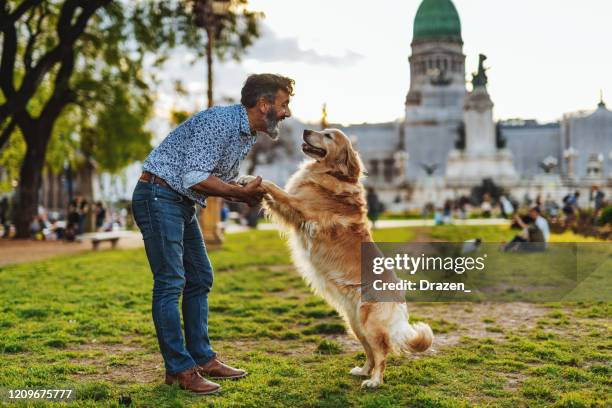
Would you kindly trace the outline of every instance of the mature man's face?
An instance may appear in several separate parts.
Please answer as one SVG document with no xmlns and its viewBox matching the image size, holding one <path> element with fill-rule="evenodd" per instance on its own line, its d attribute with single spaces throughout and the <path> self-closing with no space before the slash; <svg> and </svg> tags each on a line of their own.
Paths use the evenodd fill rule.
<svg viewBox="0 0 612 408">
<path fill-rule="evenodd" d="M 279 122 L 291 116 L 291 112 L 288 106 L 291 97 L 283 90 L 279 90 L 276 95 L 274 103 L 270 105 L 264 119 L 266 124 L 266 132 L 273 140 L 277 140 L 279 136 Z"/>
</svg>

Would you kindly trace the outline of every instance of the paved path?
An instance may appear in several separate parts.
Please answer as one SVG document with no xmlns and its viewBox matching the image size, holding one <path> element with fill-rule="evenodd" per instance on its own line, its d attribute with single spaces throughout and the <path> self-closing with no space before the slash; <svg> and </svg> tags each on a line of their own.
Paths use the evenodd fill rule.
<svg viewBox="0 0 612 408">
<path fill-rule="evenodd" d="M 92 246 L 90 241 L 86 240 L 82 242 L 47 241 L 19 240 L 12 240 L 0 239 L 0 266 L 24 262 L 48 259 L 53 257 L 91 251 Z M 412 219 L 414 220 L 381 220 L 376 223 L 376 228 L 419 227 L 434 226 L 433 220 Z M 121 231 L 122 236 L 118 243 L 118 248 L 122 249 L 139 247 L 143 245 L 140 233 L 133 231 Z M 508 220 L 491 218 L 493 219 L 478 219 L 456 220 L 452 223 L 456 225 L 500 225 L 507 224 Z M 249 231 L 249 227 L 233 224 L 226 229 L 227 234 Z M 257 230 L 277 230 L 278 226 L 272 223 L 259 223 Z M 106 241 L 99 246 L 102 250 L 111 246 Z"/>
<path fill-rule="evenodd" d="M 18 240 L 14 240 L 0 239 L 0 266 L 30 261 L 41 260 L 59 256 L 91 251 L 92 247 L 91 241 L 87 240 L 80 242 L 52 241 Z M 142 246 L 142 238 L 140 233 L 131 231 L 121 231 L 121 237 L 118 242 L 117 248 L 127 249 Z M 99 249 L 103 250 L 110 247 L 110 242 L 102 242 Z"/>
</svg>

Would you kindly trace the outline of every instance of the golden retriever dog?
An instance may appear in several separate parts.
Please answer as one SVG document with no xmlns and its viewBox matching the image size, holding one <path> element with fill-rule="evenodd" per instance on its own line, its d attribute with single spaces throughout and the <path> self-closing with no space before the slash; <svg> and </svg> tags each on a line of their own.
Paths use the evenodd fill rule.
<svg viewBox="0 0 612 408">
<path fill-rule="evenodd" d="M 367 217 L 367 208 L 363 186 L 359 180 L 363 169 L 358 153 L 354 150 L 348 137 L 336 128 L 320 131 L 304 130 L 302 150 L 309 158 L 289 180 L 285 191 L 269 181 L 263 181 L 262 185 L 267 193 L 263 201 L 265 213 L 285 230 L 296 267 L 313 290 L 328 301 L 344 319 L 365 350 L 366 360 L 364 366 L 353 368 L 349 373 L 355 376 L 371 377 L 362 382 L 362 387 L 376 387 L 382 384 L 387 355 L 392 352 L 410 351 L 423 352 L 429 348 L 433 340 L 433 334 L 429 326 L 423 323 L 409 324 L 406 302 L 363 302 L 361 294 L 361 267 L 360 252 L 362 242 L 373 242 Z M 243 176 L 237 182 L 243 185 L 253 180 L 253 176 Z"/>
</svg>

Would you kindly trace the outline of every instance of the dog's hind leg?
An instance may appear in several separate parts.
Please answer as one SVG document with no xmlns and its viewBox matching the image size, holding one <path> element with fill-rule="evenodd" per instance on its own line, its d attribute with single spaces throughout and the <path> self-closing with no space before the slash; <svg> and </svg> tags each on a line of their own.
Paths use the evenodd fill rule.
<svg viewBox="0 0 612 408">
<path fill-rule="evenodd" d="M 372 349 L 364 335 L 363 336 L 362 330 L 358 322 L 351 318 L 350 322 L 351 328 L 353 332 L 362 345 L 366 356 L 366 361 L 362 367 L 357 366 L 350 370 L 350 374 L 354 376 L 369 376 L 371 371 L 373 367 L 374 355 Z"/>
<path fill-rule="evenodd" d="M 373 357 L 373 366 L 371 370 L 371 378 L 362 382 L 362 387 L 377 387 L 383 383 L 384 372 L 386 365 L 386 358 L 390 349 L 390 339 L 388 333 L 381 327 L 377 327 L 373 333 L 369 333 L 366 339 L 371 346 Z"/>
<path fill-rule="evenodd" d="M 371 363 L 373 363 L 370 371 L 371 378 L 362 382 L 362 387 L 377 387 L 383 383 L 384 372 L 386 365 L 386 358 L 391 350 L 391 340 L 388 331 L 381 323 L 385 314 L 384 308 L 387 305 L 378 303 L 372 304 L 365 304 L 361 306 L 360 315 L 360 320 L 365 338 L 371 349 L 372 353 Z"/>
</svg>

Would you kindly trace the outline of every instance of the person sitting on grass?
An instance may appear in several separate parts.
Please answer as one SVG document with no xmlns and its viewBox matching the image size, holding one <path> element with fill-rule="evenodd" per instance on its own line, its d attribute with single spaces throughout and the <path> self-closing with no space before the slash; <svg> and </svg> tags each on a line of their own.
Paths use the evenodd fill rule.
<svg viewBox="0 0 612 408">
<path fill-rule="evenodd" d="M 501 248 L 505 251 L 544 251 L 550 235 L 550 231 L 547 220 L 540 214 L 539 206 L 531 208 L 527 217 L 522 218 L 515 214 L 513 219 L 517 226 L 523 229 L 521 233 L 516 235 L 510 242 Z"/>
</svg>

